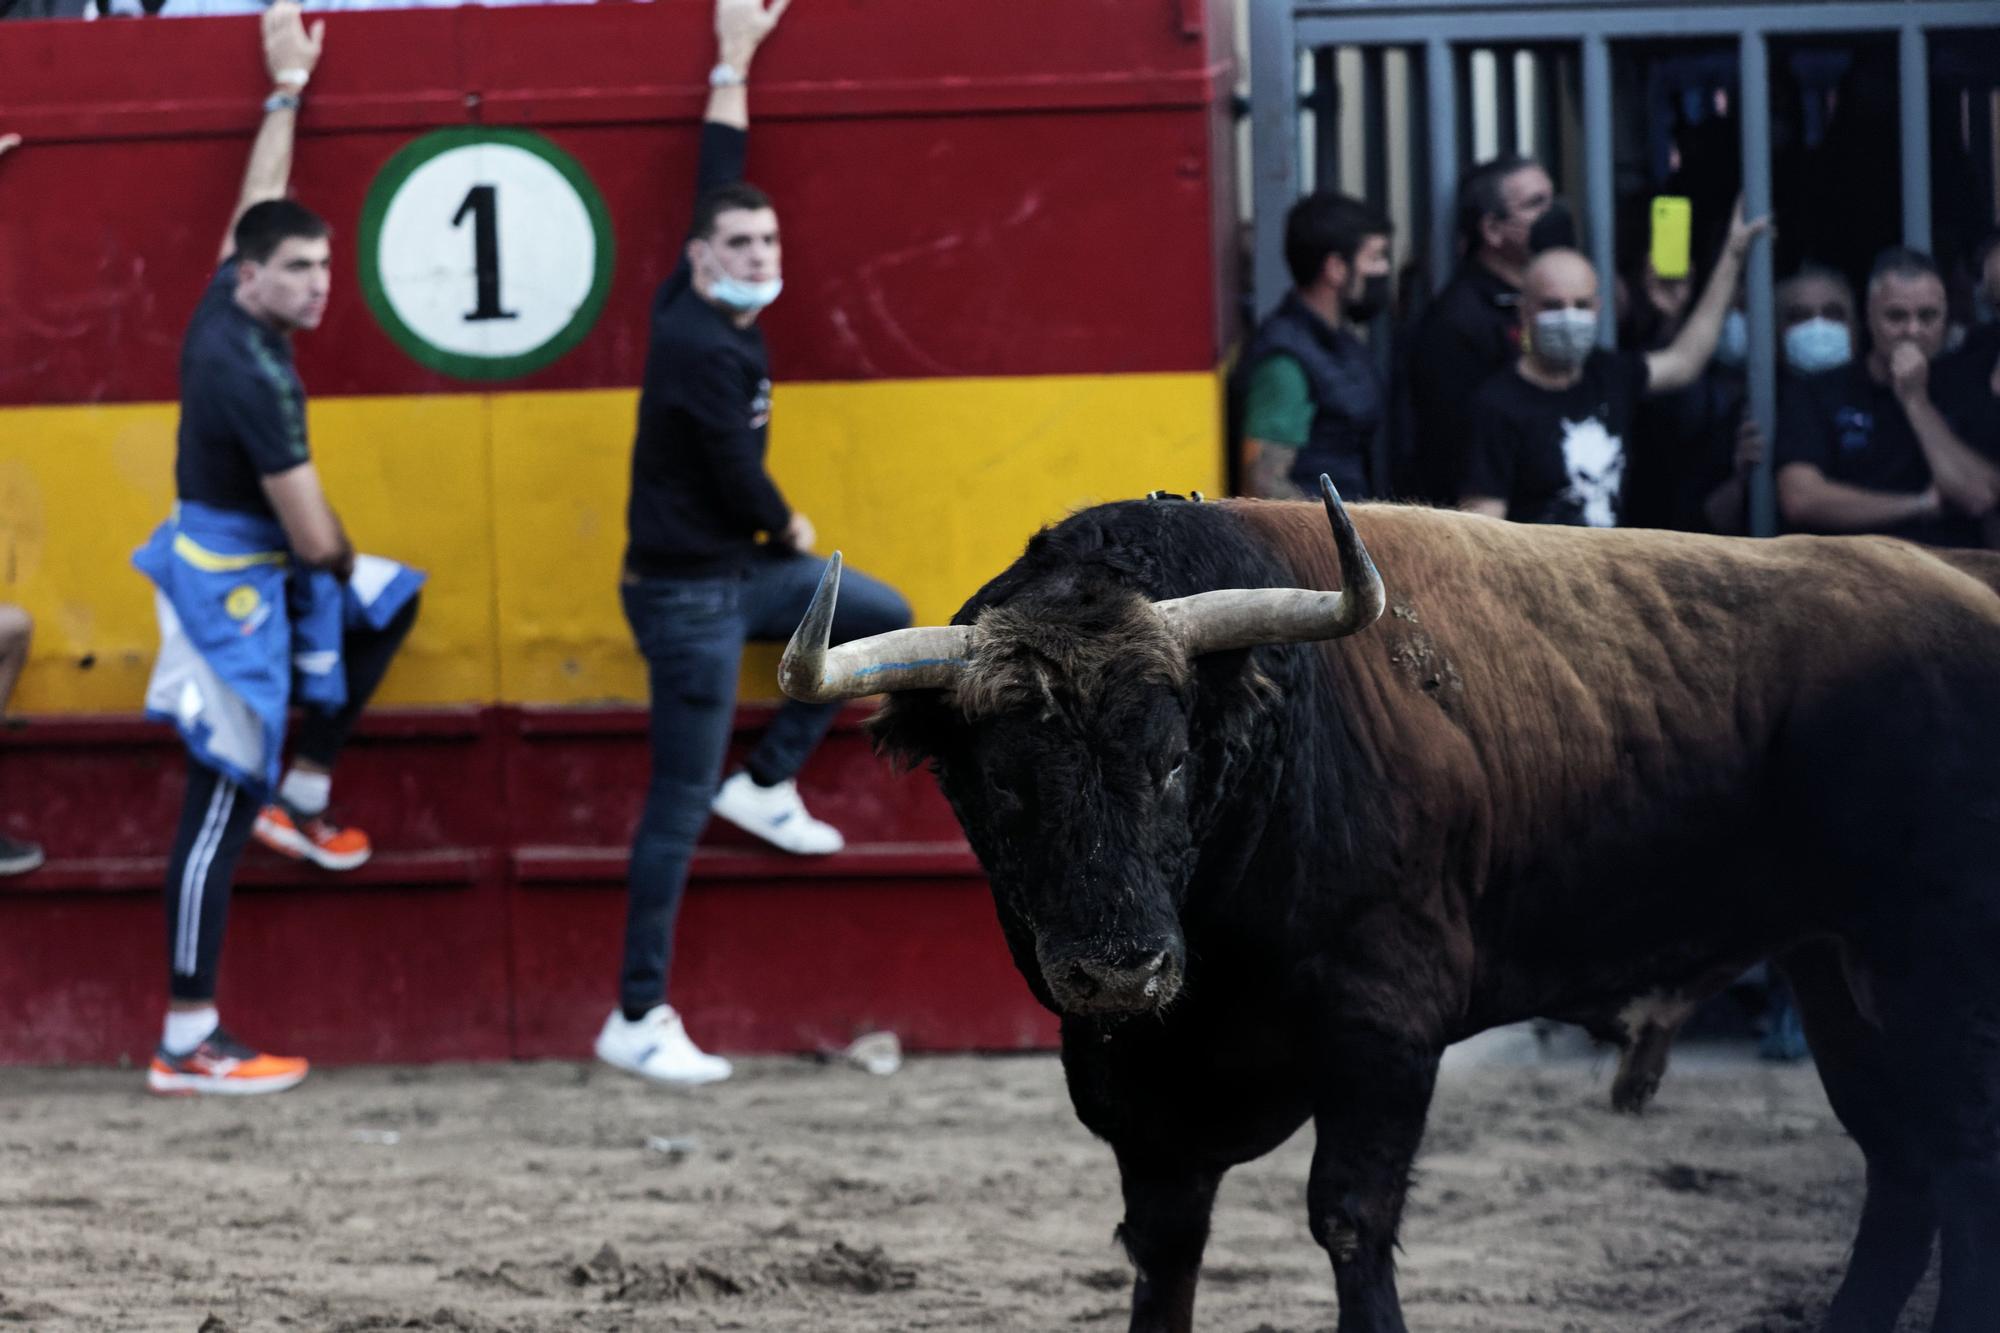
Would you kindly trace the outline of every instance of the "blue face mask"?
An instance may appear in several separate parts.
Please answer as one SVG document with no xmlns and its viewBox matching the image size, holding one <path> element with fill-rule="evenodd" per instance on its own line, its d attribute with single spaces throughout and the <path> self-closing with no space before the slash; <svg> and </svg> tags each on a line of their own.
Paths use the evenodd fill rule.
<svg viewBox="0 0 2000 1333">
<path fill-rule="evenodd" d="M 748 313 L 760 311 L 776 300 L 782 289 L 782 280 L 776 278 L 760 282 L 748 282 L 723 274 L 714 279 L 708 294 L 712 302 L 737 313 Z"/>
<path fill-rule="evenodd" d="M 1725 367 L 1740 368 L 1746 363 L 1749 347 L 1749 336 L 1747 319 L 1742 311 L 1731 309 L 1725 317 L 1714 354 L 1716 360 Z"/>
<path fill-rule="evenodd" d="M 1802 374 L 1814 374 L 1847 364 L 1852 359 L 1852 343 L 1850 331 L 1844 323 L 1820 317 L 1816 317 L 1791 326 L 1784 334 L 1784 347 L 1787 364 L 1795 371 Z"/>
</svg>

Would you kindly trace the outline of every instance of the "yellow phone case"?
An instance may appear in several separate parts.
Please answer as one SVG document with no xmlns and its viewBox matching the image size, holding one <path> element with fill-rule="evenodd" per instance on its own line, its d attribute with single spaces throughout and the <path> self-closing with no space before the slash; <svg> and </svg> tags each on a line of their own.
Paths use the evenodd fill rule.
<svg viewBox="0 0 2000 1333">
<path fill-rule="evenodd" d="M 1650 257 L 1653 270 L 1661 278 L 1675 279 L 1687 277 L 1691 266 L 1691 202 L 1687 197 L 1659 196 L 1652 200 Z"/>
</svg>

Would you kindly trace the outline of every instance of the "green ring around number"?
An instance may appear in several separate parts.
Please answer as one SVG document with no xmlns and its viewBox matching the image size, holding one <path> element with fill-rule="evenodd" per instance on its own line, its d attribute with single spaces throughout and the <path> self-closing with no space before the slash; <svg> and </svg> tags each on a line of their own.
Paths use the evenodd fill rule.
<svg viewBox="0 0 2000 1333">
<path fill-rule="evenodd" d="M 465 127 L 435 131 L 410 142 L 393 155 L 371 184 L 363 206 L 358 239 L 358 272 L 364 298 L 382 329 L 405 353 L 422 365 L 459 378 L 483 380 L 506 379 L 528 374 L 553 363 L 580 342 L 595 324 L 608 297 L 615 257 L 612 221 L 600 193 L 578 161 L 538 132 L 505 128 Z M 382 225 L 392 199 L 412 174 L 429 160 L 452 149 L 479 144 L 505 144 L 532 153 L 556 169 L 571 185 L 586 209 L 595 237 L 594 270 L 589 291 L 565 326 L 540 345 L 521 353 L 488 357 L 447 350 L 425 340 L 398 316 L 388 296 L 378 264 Z"/>
</svg>

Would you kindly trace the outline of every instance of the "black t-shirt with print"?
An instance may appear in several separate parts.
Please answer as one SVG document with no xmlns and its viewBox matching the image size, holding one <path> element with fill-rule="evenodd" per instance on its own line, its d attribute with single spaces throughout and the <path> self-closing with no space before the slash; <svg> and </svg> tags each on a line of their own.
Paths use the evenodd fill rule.
<svg viewBox="0 0 2000 1333">
<path fill-rule="evenodd" d="M 1891 388 L 1874 380 L 1863 359 L 1834 370 L 1781 382 L 1774 462 L 1776 468 L 1798 463 L 1813 464 L 1830 481 L 1885 493 L 1916 495 L 1932 486 L 1933 476 L 1908 418 Z M 1910 520 L 1879 529 L 1885 534 L 1938 546 L 1980 546 L 1979 524 L 1969 517 L 1948 512 L 1937 517 Z M 1948 421 L 1956 414 L 1952 403 L 1939 397 L 1940 386 L 1933 372 L 1932 399 Z"/>
<path fill-rule="evenodd" d="M 234 301 L 238 268 L 233 258 L 223 263 L 206 290 L 185 333 L 180 366 L 180 405 L 175 472 L 178 498 L 233 511 L 276 517 L 261 484 L 261 478 L 284 472 L 309 461 L 304 389 L 294 367 L 290 340 L 252 317 Z"/>
<path fill-rule="evenodd" d="M 656 292 L 631 467 L 626 569 L 646 577 L 707 577 L 740 571 L 757 550 L 756 534 L 780 531 L 788 524 L 791 510 L 764 468 L 771 390 L 763 331 L 754 324 L 742 329 L 693 291 L 685 259 Z M 742 130 L 710 122 L 704 124 L 699 171 L 699 189 L 741 179 L 747 135 Z"/>
<path fill-rule="evenodd" d="M 1645 356 L 1637 352 L 1613 352 L 1599 348 L 1590 354 L 1576 383 L 1559 390 L 1537 387 L 1511 366 L 1486 380 L 1472 397 L 1470 446 L 1460 496 L 1502 498 L 1512 521 L 1610 527 L 1618 525 L 1621 515 L 1626 442 L 1649 379 Z"/>
</svg>

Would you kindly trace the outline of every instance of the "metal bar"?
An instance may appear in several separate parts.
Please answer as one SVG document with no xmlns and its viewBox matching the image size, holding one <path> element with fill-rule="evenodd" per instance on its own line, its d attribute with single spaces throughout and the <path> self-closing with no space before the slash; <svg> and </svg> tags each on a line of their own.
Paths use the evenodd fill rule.
<svg viewBox="0 0 2000 1333">
<path fill-rule="evenodd" d="M 1249 6 L 1252 110 L 1253 292 L 1256 312 L 1274 308 L 1287 286 L 1283 260 L 1283 227 L 1285 210 L 1298 193 L 1298 128 L 1297 57 L 1289 11 L 1282 5 L 1262 4 Z"/>
<path fill-rule="evenodd" d="M 1597 269 L 1604 317 L 1599 319 L 1598 344 L 1608 348 L 1615 344 L 1616 320 L 1610 317 L 1611 297 L 1616 279 L 1614 221 L 1614 165 L 1612 135 L 1612 94 L 1609 45 L 1603 35 L 1586 36 L 1582 45 L 1582 101 L 1589 252 Z"/>
<path fill-rule="evenodd" d="M 1446 279 L 1431 267 L 1431 242 L 1433 223 L 1443 209 L 1433 193 L 1427 110 L 1427 81 L 1420 51 L 1405 51 L 1402 107 L 1405 157 L 1403 178 L 1410 211 L 1404 245 L 1407 256 L 1421 265 L 1429 279 L 1418 299 L 1418 308 Z M 1405 317 L 1417 312 L 1405 310 Z"/>
<path fill-rule="evenodd" d="M 1542 5 L 1529 9 L 1504 9 L 1493 6 L 1399 5 L 1393 15 L 1377 9 L 1302 12 L 1296 26 L 1301 41 L 1316 44 L 1397 44 L 1408 41 L 1412 32 L 1428 31 L 1453 44 L 1574 40 L 1595 34 L 1610 39 L 1649 37 L 1732 37 L 1751 29 L 1773 34 L 1889 31 L 1911 26 L 1932 31 L 1994 27 L 1991 4 L 1930 0 L 1926 3 L 1894 4 L 1875 3 L 1792 5 L 1764 3 L 1737 7 L 1666 8 L 1605 6 L 1570 8 Z"/>
<path fill-rule="evenodd" d="M 1314 168 L 1311 183 L 1312 190 L 1339 190 L 1342 184 L 1342 156 L 1341 149 L 1343 93 L 1337 70 L 1337 50 L 1331 47 L 1314 49 L 1310 56 L 1313 73 L 1313 90 L 1304 97 L 1305 106 L 1313 118 Z"/>
<path fill-rule="evenodd" d="M 1363 140 L 1364 176 L 1364 193 L 1368 200 L 1386 209 L 1389 190 L 1389 143 L 1385 53 L 1381 47 L 1369 47 L 1362 52 L 1362 73 L 1359 118 Z"/>
<path fill-rule="evenodd" d="M 1458 168 L 1456 88 L 1453 47 L 1441 37 L 1432 37 L 1425 43 L 1425 75 L 1430 206 L 1429 253 L 1433 291 L 1441 289 L 1448 280 L 1455 263 L 1454 233 Z"/>
<path fill-rule="evenodd" d="M 1495 65 L 1497 140 L 1498 153 L 1502 155 L 1520 153 L 1521 147 L 1518 125 L 1518 88 L 1514 47 L 1500 47 L 1495 50 Z"/>
<path fill-rule="evenodd" d="M 1749 480 L 1750 530 L 1754 536 L 1771 536 L 1777 532 L 1773 451 L 1776 404 L 1776 334 L 1771 243 L 1764 241 L 1752 248 L 1746 276 L 1749 335 L 1749 410 L 1767 446 Z M 1750 30 L 1739 37 L 1739 110 L 1743 172 L 1743 206 L 1748 217 L 1768 215 L 1772 202 L 1769 69 L 1767 44 L 1763 33 Z"/>
<path fill-rule="evenodd" d="M 1931 216 L 1929 94 L 1926 33 L 1916 25 L 1905 25 L 1899 32 L 1899 88 L 1901 111 L 1901 142 L 1900 147 L 1904 245 L 1927 253 L 1931 247 L 1932 221 Z"/>
</svg>

